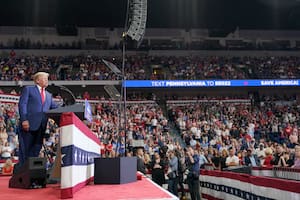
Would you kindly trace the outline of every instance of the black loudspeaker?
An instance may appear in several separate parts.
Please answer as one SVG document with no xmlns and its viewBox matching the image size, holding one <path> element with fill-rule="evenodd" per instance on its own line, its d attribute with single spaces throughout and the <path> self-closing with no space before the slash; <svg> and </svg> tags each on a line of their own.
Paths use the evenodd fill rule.
<svg viewBox="0 0 300 200">
<path fill-rule="evenodd" d="M 47 177 L 46 168 L 46 160 L 47 159 L 43 158 L 30 157 L 20 168 L 15 171 L 13 175 L 9 181 L 9 187 L 12 188 L 21 188 L 25 189 L 38 188 L 42 188 L 46 187 L 46 181 Z"/>
<path fill-rule="evenodd" d="M 94 184 L 121 184 L 133 182 L 137 181 L 137 158 L 135 157 L 120 157 L 118 158 L 95 158 L 94 160 L 95 164 L 94 171 Z"/>
<path fill-rule="evenodd" d="M 147 17 L 147 0 L 129 0 L 129 7 L 128 22 L 129 26 L 127 31 L 127 35 L 131 37 L 131 39 L 136 41 L 141 42 L 145 33 Z"/>
</svg>

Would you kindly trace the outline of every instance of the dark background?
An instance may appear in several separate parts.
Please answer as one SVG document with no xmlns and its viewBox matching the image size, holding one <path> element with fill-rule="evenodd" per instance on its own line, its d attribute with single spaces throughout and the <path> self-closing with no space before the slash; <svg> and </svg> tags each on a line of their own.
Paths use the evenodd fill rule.
<svg viewBox="0 0 300 200">
<path fill-rule="evenodd" d="M 148 0 L 148 14 L 147 27 L 183 28 L 187 30 L 191 28 L 206 28 L 213 29 L 217 28 L 228 29 L 233 29 L 238 26 L 242 29 L 300 29 L 300 0 Z M 126 8 L 127 0 L 2 0 L 0 3 L 1 10 L 0 15 L 0 26 L 45 26 L 68 25 L 74 25 L 82 27 L 123 27 L 125 22 Z"/>
</svg>

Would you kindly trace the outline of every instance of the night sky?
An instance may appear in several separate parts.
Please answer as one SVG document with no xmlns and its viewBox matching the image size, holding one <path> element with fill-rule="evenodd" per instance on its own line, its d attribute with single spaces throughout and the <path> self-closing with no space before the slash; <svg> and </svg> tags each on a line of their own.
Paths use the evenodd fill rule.
<svg viewBox="0 0 300 200">
<path fill-rule="evenodd" d="M 220 28 L 231 29 L 238 26 L 242 29 L 300 29 L 300 0 L 148 0 L 148 12 L 147 27 L 183 28 L 187 30 L 191 28 Z M 126 8 L 127 0 L 2 0 L 0 3 L 1 8 L 0 17 L 0 26 L 12 25 L 23 26 L 43 26 L 66 25 L 75 25 L 83 27 L 123 27 L 125 22 Z"/>
</svg>

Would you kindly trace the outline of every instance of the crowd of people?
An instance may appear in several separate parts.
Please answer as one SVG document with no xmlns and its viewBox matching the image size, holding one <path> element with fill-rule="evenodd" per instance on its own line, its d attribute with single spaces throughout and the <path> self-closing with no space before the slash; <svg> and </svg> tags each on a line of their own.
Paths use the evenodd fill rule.
<svg viewBox="0 0 300 200">
<path fill-rule="evenodd" d="M 299 145 L 299 107 L 295 100 L 287 101 L 275 101 L 268 97 L 264 98 L 259 105 L 254 105 L 250 103 L 224 103 L 220 101 L 220 103 L 191 103 L 184 105 L 169 104 L 169 112 L 170 118 L 174 120 L 186 144 L 192 146 L 199 150 L 216 169 L 223 169 L 232 166 L 250 165 L 251 166 L 265 166 L 270 167 L 274 166 L 291 167 L 300 167 L 295 161 L 298 159 L 296 152 Z M 229 163 L 228 156 L 233 158 Z"/>
<path fill-rule="evenodd" d="M 299 57 L 286 56 L 276 57 L 267 56 L 263 57 L 224 57 L 212 56 L 208 57 L 192 56 L 128 56 L 124 65 L 125 75 L 127 80 L 139 80 L 162 79 L 175 80 L 173 79 L 185 80 L 208 79 L 294 79 L 300 77 L 300 71 L 299 67 L 300 61 Z M 18 56 L 13 50 L 8 56 L 0 58 L 0 80 L 9 81 L 26 81 L 31 80 L 33 74 L 38 71 L 45 71 L 51 73 L 49 80 L 118 80 L 121 78 L 112 71 L 102 61 L 103 57 L 90 55 L 74 56 Z M 121 71 L 122 65 L 122 57 L 107 57 L 106 59 L 117 66 Z"/>
<path fill-rule="evenodd" d="M 95 105 L 95 115 L 93 123 L 91 125 L 91 130 L 97 134 L 103 146 L 102 151 L 102 156 L 109 157 L 119 156 L 125 154 L 125 139 L 124 126 L 126 126 L 126 142 L 130 149 L 129 150 L 128 154 L 133 154 L 133 148 L 138 146 L 133 141 L 139 140 L 145 142 L 145 149 L 151 152 L 151 156 L 161 143 L 168 143 L 170 139 L 168 132 L 168 120 L 163 116 L 161 108 L 156 103 L 147 101 L 143 103 L 143 101 L 134 103 L 128 103 L 126 111 L 126 125 L 124 122 L 124 115 L 120 113 L 120 105 L 117 103 L 113 103 L 109 101 L 104 101 Z"/>
<path fill-rule="evenodd" d="M 1 103 L 0 114 L 0 141 L 1 157 L 2 159 L 18 157 L 18 151 L 16 150 L 18 147 L 18 138 L 16 133 L 18 124 L 18 112 L 16 104 L 12 103 Z"/>
<path fill-rule="evenodd" d="M 300 168 L 299 125 L 299 109 L 296 99 L 288 98 L 284 100 L 267 97 L 262 98 L 260 104 L 254 104 L 249 101 L 241 101 L 233 99 L 229 101 L 198 101 L 192 98 L 191 102 L 183 104 L 181 100 L 167 104 L 168 110 L 168 117 L 161 107 L 154 101 L 148 100 L 128 102 L 126 112 L 126 120 L 120 109 L 124 105 L 108 100 L 100 99 L 98 103 L 93 105 L 94 115 L 92 123 L 88 124 L 90 128 L 99 138 L 101 147 L 101 157 L 131 156 L 136 155 L 141 161 L 137 169 L 146 174 L 151 173 L 153 181 L 162 186 L 166 184 L 170 192 L 177 195 L 179 190 L 184 192 L 183 183 L 189 184 L 189 188 L 199 188 L 198 182 L 193 177 L 197 168 L 205 168 L 206 164 L 210 164 L 216 171 L 236 166 L 260 166 L 271 167 L 276 166 Z M 18 159 L 18 139 L 17 135 L 19 115 L 17 103 L 2 102 L 0 117 L 0 144 L 1 159 L 7 160 L 8 165 L 13 161 Z M 53 120 L 49 119 L 44 140 L 44 145 L 40 153 L 40 157 L 51 156 L 48 160 L 48 168 L 53 163 L 59 141 L 59 132 Z M 179 131 L 184 144 L 174 137 L 177 129 L 172 128 L 172 122 Z M 190 190 L 191 195 L 197 196 L 199 191 Z M 200 166 L 193 166 L 195 159 Z M 127 131 L 125 136 L 124 127 Z M 179 188 L 175 187 L 179 184 Z"/>
<path fill-rule="evenodd" d="M 44 71 L 50 73 L 49 80 L 53 81 L 58 80 L 118 80 L 121 78 L 112 71 L 102 61 L 103 57 L 87 55 L 85 56 L 38 56 L 19 56 L 12 50 L 9 55 L 0 58 L 0 80 L 5 81 L 28 81 L 32 80 L 32 76 L 38 71 Z M 146 65 L 147 60 L 142 57 L 128 57 L 124 68 L 127 79 L 146 79 L 144 67 Z M 109 57 L 108 60 L 118 66 L 121 71 L 122 66 L 122 61 L 120 57 Z"/>
<path fill-rule="evenodd" d="M 258 103 L 250 99 L 244 102 L 224 101 L 197 101 L 197 97 L 177 97 L 177 103 L 167 103 L 168 112 L 164 111 L 155 101 L 142 99 L 127 103 L 126 111 L 122 110 L 122 105 L 112 101 L 99 98 L 99 102 L 93 105 L 93 122 L 87 125 L 100 139 L 101 157 L 138 156 L 138 170 L 146 174 L 151 173 L 153 181 L 162 186 L 167 184 L 168 190 L 178 196 L 178 184 L 184 196 L 184 182 L 189 186 L 190 196 L 194 199 L 199 198 L 199 168 L 205 168 L 206 164 L 210 164 L 216 170 L 222 170 L 238 166 L 260 166 L 271 167 L 275 166 L 300 168 L 300 158 L 299 137 L 300 133 L 299 104 L 293 97 L 282 100 L 277 97 L 262 97 Z M 299 78 L 299 57 L 229 57 L 147 57 L 139 56 L 127 58 L 125 69 L 127 79 L 240 79 L 269 78 Z M 49 80 L 116 80 L 120 78 L 109 69 L 98 56 L 41 57 L 33 56 L 19 57 L 12 51 L 8 58 L 1 58 L 0 67 L 1 72 L 0 80 L 31 80 L 33 75 L 38 71 L 54 72 L 49 75 Z M 1 102 L 0 117 L 0 157 L 7 162 L 2 169 L 3 174 L 12 173 L 11 163 L 19 159 L 19 109 L 17 103 Z M 49 169 L 55 158 L 59 140 L 59 132 L 57 126 L 53 120 L 49 120 L 47 126 L 42 148 L 38 156 L 47 157 Z M 165 70 L 158 72 L 147 69 L 154 65 L 160 66 Z M 123 61 L 119 58 L 108 58 L 111 62 L 119 64 Z M 183 104 L 179 99 L 193 100 L 189 103 Z M 88 91 L 81 96 L 90 100 Z M 179 131 L 183 144 L 175 135 Z M 10 93 L 17 95 L 14 90 Z M 173 123 L 178 130 L 173 127 Z"/>
<path fill-rule="evenodd" d="M 205 79 L 260 79 L 279 78 L 283 79 L 286 78 L 290 79 L 299 77 L 299 57 L 272 57 L 268 56 L 264 57 L 200 57 L 197 56 L 193 57 L 176 57 L 160 58 L 166 61 L 165 64 L 170 70 L 171 77 L 168 79 L 182 79 L 186 80 Z"/>
</svg>

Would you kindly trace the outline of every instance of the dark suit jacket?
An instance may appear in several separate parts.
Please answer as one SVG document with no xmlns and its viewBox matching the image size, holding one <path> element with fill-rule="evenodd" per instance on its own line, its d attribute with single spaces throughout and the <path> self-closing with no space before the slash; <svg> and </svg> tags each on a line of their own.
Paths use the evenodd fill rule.
<svg viewBox="0 0 300 200">
<path fill-rule="evenodd" d="M 46 112 L 50 109 L 53 109 L 58 107 L 55 103 L 52 98 L 52 94 L 48 92 L 45 89 L 45 101 L 43 105 L 41 97 L 40 92 L 37 86 L 36 85 L 34 86 L 27 86 L 24 88 L 20 97 L 19 104 L 20 123 L 21 122 L 28 120 L 29 122 L 30 127 L 30 131 L 35 131 L 39 129 L 41 125 L 45 128 L 46 128 L 47 121 L 48 119 L 45 113 Z"/>
<path fill-rule="evenodd" d="M 250 157 L 246 156 L 244 159 L 245 165 L 249 166 L 250 164 L 251 166 L 251 162 Z M 260 162 L 257 156 L 255 155 L 253 155 L 255 161 L 257 166 L 261 166 Z"/>
<path fill-rule="evenodd" d="M 144 160 L 138 156 L 137 157 L 137 171 L 139 171 L 143 173 L 144 174 L 146 174 L 146 168 L 144 162 Z"/>
</svg>

